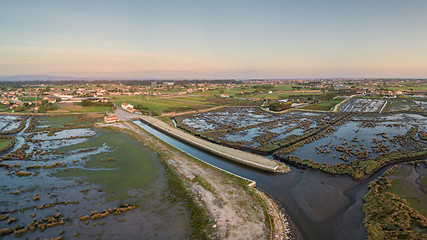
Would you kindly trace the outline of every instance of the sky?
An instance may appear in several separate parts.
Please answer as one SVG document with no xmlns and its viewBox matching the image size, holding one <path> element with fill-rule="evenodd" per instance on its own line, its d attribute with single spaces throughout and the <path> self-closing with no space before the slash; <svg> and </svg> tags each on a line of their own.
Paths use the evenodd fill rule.
<svg viewBox="0 0 427 240">
<path fill-rule="evenodd" d="M 391 77 L 427 78 L 427 1 L 421 0 L 257 0 L 174 0 L 123 0 L 119 1 L 59 0 L 0 0 L 0 76 L 17 75 L 49 75 L 96 78 L 124 78 L 147 79 L 153 78 L 188 79 L 200 78 L 204 79 L 287 78 Z"/>
</svg>

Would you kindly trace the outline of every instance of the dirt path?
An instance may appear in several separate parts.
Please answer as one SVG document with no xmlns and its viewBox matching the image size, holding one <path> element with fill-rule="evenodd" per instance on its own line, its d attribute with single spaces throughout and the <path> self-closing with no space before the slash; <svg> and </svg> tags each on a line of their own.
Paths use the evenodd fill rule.
<svg viewBox="0 0 427 240">
<path fill-rule="evenodd" d="M 143 130 L 133 123 L 129 122 L 124 122 L 106 125 L 98 124 L 98 126 L 105 126 L 131 130 L 139 138 L 141 143 L 157 152 L 161 152 L 168 164 L 178 172 L 203 204 L 214 223 L 213 227 L 217 229 L 220 239 L 292 239 L 293 237 L 291 229 L 282 209 L 275 201 L 259 190 L 248 187 L 235 177 L 213 168 L 172 147 Z M 268 211 L 268 216 L 264 216 L 264 209 Z M 200 184 L 201 181 L 206 184 Z"/>
</svg>

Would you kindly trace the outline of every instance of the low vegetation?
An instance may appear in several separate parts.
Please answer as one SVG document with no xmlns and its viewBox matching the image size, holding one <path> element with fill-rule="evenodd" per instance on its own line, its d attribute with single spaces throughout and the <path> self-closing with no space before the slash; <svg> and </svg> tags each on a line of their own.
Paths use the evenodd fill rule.
<svg viewBox="0 0 427 240">
<path fill-rule="evenodd" d="M 188 188 L 177 172 L 167 164 L 163 160 L 162 162 L 167 172 L 168 178 L 168 183 L 170 190 L 168 197 L 172 202 L 177 198 L 181 199 L 184 201 L 187 208 L 190 212 L 191 223 L 192 230 L 190 238 L 193 239 L 212 239 L 210 237 L 213 233 L 212 224 L 206 212 L 201 203 L 198 202 L 192 192 Z M 202 183 L 204 186 L 208 186 L 206 184 Z"/>
<path fill-rule="evenodd" d="M 420 239 L 418 240 L 427 239 L 427 221 L 426 217 L 420 214 L 415 210 L 407 206 L 405 200 L 398 197 L 394 194 L 387 191 L 392 185 L 392 181 L 387 177 L 380 177 L 369 184 L 369 192 L 365 195 L 364 200 L 363 212 L 365 213 L 365 218 L 364 223 L 368 233 L 368 239 Z M 394 171 L 393 167 L 390 171 Z M 384 174 L 389 176 L 389 173 Z"/>
</svg>

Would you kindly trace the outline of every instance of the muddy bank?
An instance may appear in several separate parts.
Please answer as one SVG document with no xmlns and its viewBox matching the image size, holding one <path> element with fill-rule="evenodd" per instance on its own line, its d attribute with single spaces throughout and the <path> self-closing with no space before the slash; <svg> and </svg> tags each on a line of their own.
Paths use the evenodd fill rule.
<svg viewBox="0 0 427 240">
<path fill-rule="evenodd" d="M 220 239 L 263 239 L 272 237 L 274 239 L 293 238 L 293 233 L 281 207 L 266 195 L 247 186 L 247 181 L 217 170 L 170 146 L 159 140 L 132 123 L 125 122 L 122 126 L 116 123 L 117 127 L 130 129 L 139 136 L 148 147 L 154 148 L 161 153 L 170 166 L 175 168 L 183 177 L 204 205 L 214 221 L 214 227 L 217 229 Z M 269 214 L 264 216 L 264 210 Z M 271 224 L 268 219 L 270 219 L 274 227 Z"/>
</svg>

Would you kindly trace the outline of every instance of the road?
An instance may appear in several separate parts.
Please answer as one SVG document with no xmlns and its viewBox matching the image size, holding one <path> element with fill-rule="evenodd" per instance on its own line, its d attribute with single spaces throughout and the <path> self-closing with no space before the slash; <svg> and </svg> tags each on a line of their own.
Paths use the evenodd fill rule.
<svg viewBox="0 0 427 240">
<path fill-rule="evenodd" d="M 274 172 L 285 172 L 289 171 L 289 167 L 279 162 L 259 155 L 227 147 L 204 140 L 187 133 L 156 118 L 150 116 L 133 114 L 125 111 L 118 106 L 115 113 L 121 121 L 126 121 L 132 119 L 138 118 L 159 130 L 167 134 L 177 138 L 187 143 L 211 153 L 242 164 L 267 171 Z"/>
</svg>

